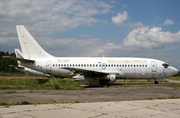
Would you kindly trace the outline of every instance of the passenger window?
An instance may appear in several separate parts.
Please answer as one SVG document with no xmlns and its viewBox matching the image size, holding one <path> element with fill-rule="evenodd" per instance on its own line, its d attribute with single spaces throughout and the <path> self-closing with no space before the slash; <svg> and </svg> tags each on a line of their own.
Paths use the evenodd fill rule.
<svg viewBox="0 0 180 118">
<path fill-rule="evenodd" d="M 114 66 L 115 67 L 116 67 L 115 63 Z"/>
<path fill-rule="evenodd" d="M 101 64 L 99 64 L 99 67 L 101 67 Z"/>
<path fill-rule="evenodd" d="M 144 65 L 141 66 L 144 67 Z"/>
<path fill-rule="evenodd" d="M 110 66 L 113 67 L 113 65 Z"/>
<path fill-rule="evenodd" d="M 96 67 L 98 67 L 98 64 L 96 64 Z"/>
<path fill-rule="evenodd" d="M 121 68 L 121 65 L 120 66 Z"/>
<path fill-rule="evenodd" d="M 67 63 L 67 68 L 69 66 Z"/>
<path fill-rule="evenodd" d="M 80 67 L 80 64 L 77 65 Z"/>
<path fill-rule="evenodd" d="M 66 64 L 64 64 L 64 67 L 66 67 Z"/>
<path fill-rule="evenodd" d="M 83 67 L 83 64 L 81 64 L 81 67 Z"/>
<path fill-rule="evenodd" d="M 124 65 L 121 66 L 124 67 Z"/>
<path fill-rule="evenodd" d="M 134 66 L 135 68 L 135 65 Z"/>
<path fill-rule="evenodd" d="M 147 67 L 147 65 L 144 66 Z"/>
<path fill-rule="evenodd" d="M 86 64 L 84 64 L 84 67 L 86 67 Z"/>
<path fill-rule="evenodd" d="M 95 67 L 94 63 L 93 66 L 94 67 Z"/>
<path fill-rule="evenodd" d="M 72 66 L 74 67 L 74 63 Z"/>
<path fill-rule="evenodd" d="M 142 66 L 140 65 L 139 65 L 140 67 Z"/>
<path fill-rule="evenodd" d="M 127 65 L 124 66 L 127 67 Z"/>
<path fill-rule="evenodd" d="M 138 68 L 138 65 L 137 66 Z"/>
<path fill-rule="evenodd" d="M 130 66 L 133 67 L 133 65 Z"/>
<path fill-rule="evenodd" d="M 90 68 L 92 66 L 90 63 Z"/>
<path fill-rule="evenodd" d="M 119 65 L 116 66 L 119 67 Z"/>
<path fill-rule="evenodd" d="M 77 63 L 76 66 L 77 68 Z"/>
<path fill-rule="evenodd" d="M 54 63 L 53 66 L 54 68 Z"/>
<path fill-rule="evenodd" d="M 130 67 L 130 65 L 127 66 Z"/>
</svg>

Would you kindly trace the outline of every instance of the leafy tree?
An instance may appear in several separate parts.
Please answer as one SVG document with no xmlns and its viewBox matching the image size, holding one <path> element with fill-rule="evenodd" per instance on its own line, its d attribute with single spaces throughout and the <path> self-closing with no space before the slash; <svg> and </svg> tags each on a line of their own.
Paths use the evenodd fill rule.
<svg viewBox="0 0 180 118">
<path fill-rule="evenodd" d="M 10 56 L 15 57 L 15 53 L 8 54 L 10 53 L 8 52 L 5 53 L 4 51 L 0 51 L 0 72 L 3 73 L 21 73 L 21 72 L 16 70 L 15 68 L 11 67 L 8 66 L 11 65 L 16 65 L 17 67 L 17 62 L 13 60 L 3 58 L 2 56 Z"/>
</svg>

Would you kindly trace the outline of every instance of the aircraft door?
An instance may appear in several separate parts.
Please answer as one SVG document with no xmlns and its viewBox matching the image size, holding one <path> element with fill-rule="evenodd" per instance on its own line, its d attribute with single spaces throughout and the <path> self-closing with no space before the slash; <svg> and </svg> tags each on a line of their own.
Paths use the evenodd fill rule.
<svg viewBox="0 0 180 118">
<path fill-rule="evenodd" d="M 157 70 L 157 64 L 154 60 L 153 62 L 152 60 L 151 65 L 152 72 L 156 72 Z"/>
<path fill-rule="evenodd" d="M 106 64 L 104 63 L 102 63 L 102 70 L 105 70 L 106 68 Z"/>
<path fill-rule="evenodd" d="M 46 64 L 46 68 L 47 72 L 50 72 L 51 70 L 51 61 L 47 61 Z"/>
</svg>

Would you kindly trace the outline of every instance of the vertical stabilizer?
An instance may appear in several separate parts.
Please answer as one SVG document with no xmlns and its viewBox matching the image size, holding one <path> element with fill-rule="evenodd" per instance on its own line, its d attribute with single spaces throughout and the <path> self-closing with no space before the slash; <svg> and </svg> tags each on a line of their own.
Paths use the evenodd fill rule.
<svg viewBox="0 0 180 118">
<path fill-rule="evenodd" d="M 15 54 L 17 59 L 18 58 L 24 59 L 23 56 L 22 52 L 18 49 L 15 49 Z M 20 61 L 17 61 L 18 66 L 22 65 L 21 64 Z"/>
<path fill-rule="evenodd" d="M 18 58 L 24 59 L 23 56 L 22 52 L 18 49 L 15 49 L 15 54 L 17 59 Z"/>
<path fill-rule="evenodd" d="M 46 58 L 53 57 L 45 51 L 37 42 L 27 30 L 23 25 L 16 25 L 16 28 L 18 35 L 21 48 L 24 58 L 28 59 L 35 58 Z"/>
</svg>

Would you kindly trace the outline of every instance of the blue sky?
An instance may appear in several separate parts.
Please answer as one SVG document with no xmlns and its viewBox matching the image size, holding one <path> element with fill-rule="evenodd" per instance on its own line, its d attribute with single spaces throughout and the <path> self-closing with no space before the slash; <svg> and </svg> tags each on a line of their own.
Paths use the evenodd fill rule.
<svg viewBox="0 0 180 118">
<path fill-rule="evenodd" d="M 82 56 L 87 57 L 101 56 L 103 55 L 107 57 L 138 57 L 153 58 L 162 60 L 179 69 L 180 71 L 180 58 L 179 54 L 180 50 L 180 17 L 179 13 L 180 9 L 180 0 L 101 0 L 53 0 L 49 1 L 39 0 L 18 0 L 8 1 L 0 0 L 0 51 L 5 51 L 14 52 L 14 48 L 20 48 L 18 37 L 16 32 L 15 25 L 24 25 L 43 48 L 49 53 L 55 56 L 82 57 Z"/>
</svg>

